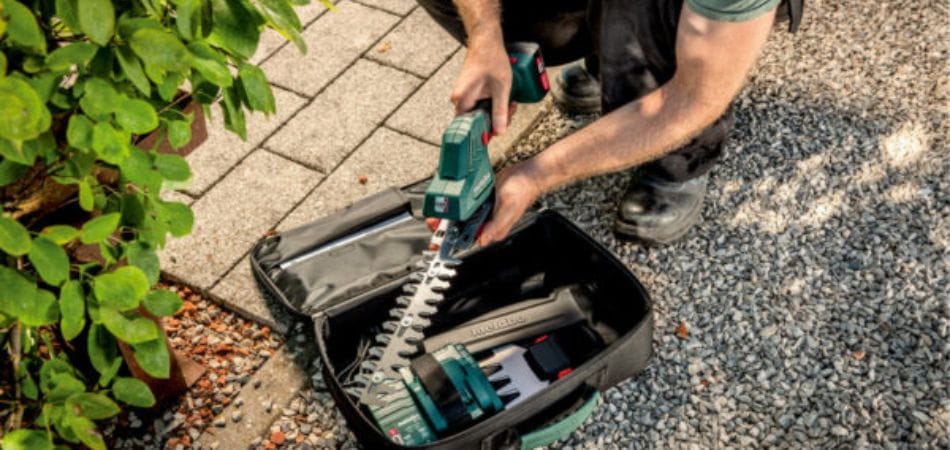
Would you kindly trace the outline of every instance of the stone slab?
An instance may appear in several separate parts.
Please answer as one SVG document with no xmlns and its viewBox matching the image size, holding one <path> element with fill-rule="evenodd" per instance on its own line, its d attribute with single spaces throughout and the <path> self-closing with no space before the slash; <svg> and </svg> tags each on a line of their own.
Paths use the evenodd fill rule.
<svg viewBox="0 0 950 450">
<path fill-rule="evenodd" d="M 214 420 L 224 419 L 225 427 L 210 426 L 213 432 L 205 431 L 194 443 L 194 448 L 246 449 L 255 438 L 262 436 L 293 398 L 308 382 L 307 376 L 285 347 L 281 347 L 250 379 L 238 395 Z M 234 412 L 240 412 L 240 421 L 236 423 L 231 419 Z M 272 405 L 269 412 L 266 407 L 267 403 Z"/>
<path fill-rule="evenodd" d="M 227 308 L 235 311 L 243 316 L 256 322 L 264 324 L 281 333 L 286 333 L 290 320 L 274 308 L 281 308 L 281 305 L 271 305 L 262 295 L 254 278 L 250 265 L 249 258 L 245 257 L 210 290 L 211 296 L 217 301 L 224 304 Z"/>
<path fill-rule="evenodd" d="M 426 11 L 421 8 L 417 8 L 389 33 L 372 50 L 367 53 L 367 57 L 399 68 L 423 77 L 428 77 L 440 67 L 460 46 L 455 39 L 432 19 Z"/>
<path fill-rule="evenodd" d="M 267 232 L 324 177 L 319 173 L 264 150 L 257 150 L 251 154 L 220 182 L 192 205 L 195 217 L 192 233 L 187 236 L 171 240 L 160 253 L 161 267 L 174 278 L 200 289 L 208 289 L 244 256 L 253 243 Z"/>
<path fill-rule="evenodd" d="M 423 178 L 432 174 L 436 167 L 438 159 L 437 147 L 386 128 L 380 128 L 365 142 L 299 206 L 278 225 L 278 230 L 287 230 L 309 222 L 338 210 L 358 200 L 393 186 L 401 186 Z"/>
<path fill-rule="evenodd" d="M 295 46 L 273 29 L 266 28 L 259 41 L 257 50 L 249 61 L 253 64 L 259 64 L 283 47 L 287 44 L 290 48 Z M 319 0 L 312 0 L 310 4 L 294 8 L 302 25 L 305 28 L 328 10 Z"/>
<path fill-rule="evenodd" d="M 426 83 L 387 120 L 386 125 L 410 135 L 433 144 L 438 145 L 445 127 L 449 124 L 454 114 L 454 108 L 450 101 L 450 94 L 465 57 L 464 49 L 455 53 Z"/>
<path fill-rule="evenodd" d="M 208 140 L 186 157 L 191 167 L 192 178 L 186 192 L 195 197 L 201 196 L 205 191 L 289 118 L 293 116 L 305 103 L 306 99 L 283 89 L 273 87 L 276 105 L 276 113 L 268 117 L 260 113 L 249 114 L 247 118 L 247 141 L 242 141 L 240 137 L 224 128 L 223 113 L 217 105 L 212 107 L 213 113 L 209 119 L 208 130 Z"/>
<path fill-rule="evenodd" d="M 264 144 L 268 148 L 327 174 L 362 141 L 421 84 L 421 80 L 407 73 L 364 59 L 360 59 L 281 129 Z"/>
<path fill-rule="evenodd" d="M 264 62 L 261 66 L 273 83 L 310 97 L 314 96 L 395 25 L 400 17 L 352 2 L 344 1 L 337 5 L 334 11 L 323 15 L 305 29 L 302 35 L 309 49 L 307 55 L 301 55 L 294 46 L 285 46 Z"/>
<path fill-rule="evenodd" d="M 410 12 L 413 8 L 417 6 L 417 2 L 414 0 L 358 0 L 358 2 L 367 5 L 386 10 L 402 16 L 404 16 Z"/>
</svg>

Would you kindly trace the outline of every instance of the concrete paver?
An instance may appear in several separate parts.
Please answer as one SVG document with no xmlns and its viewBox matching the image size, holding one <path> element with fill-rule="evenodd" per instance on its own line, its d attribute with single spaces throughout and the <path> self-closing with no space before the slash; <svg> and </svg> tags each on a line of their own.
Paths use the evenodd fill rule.
<svg viewBox="0 0 950 450">
<path fill-rule="evenodd" d="M 249 380 L 236 399 L 223 409 L 216 419 L 224 418 L 225 427 L 214 427 L 214 434 L 205 431 L 194 443 L 194 448 L 243 449 L 248 448 L 251 441 L 265 433 L 273 421 L 278 417 L 285 406 L 289 404 L 296 393 L 308 383 L 308 377 L 295 362 L 285 347 L 281 347 Z M 232 412 L 240 411 L 241 417 L 240 422 L 234 423 L 232 419 Z M 271 405 L 269 412 L 266 405 Z"/>
<path fill-rule="evenodd" d="M 266 147 L 324 172 L 329 172 L 377 127 L 379 123 L 421 84 L 421 80 L 409 74 L 362 58 L 336 80 L 309 105 L 299 113 L 265 143 Z"/>
<path fill-rule="evenodd" d="M 344 1 L 339 3 L 334 11 L 323 15 L 303 31 L 302 35 L 309 48 L 307 55 L 301 55 L 294 46 L 285 46 L 261 65 L 271 81 L 276 84 L 308 96 L 313 97 L 391 28 L 398 21 L 399 17 L 379 10 L 348 1 Z"/>
<path fill-rule="evenodd" d="M 247 114 L 247 140 L 243 141 L 235 134 L 225 129 L 223 121 L 224 114 L 216 105 L 213 109 L 213 113 L 208 124 L 208 140 L 197 150 L 187 156 L 193 175 L 186 192 L 193 196 L 199 196 L 258 145 L 305 104 L 305 99 L 289 91 L 273 87 L 277 112 L 269 117 L 259 113 Z"/>
<path fill-rule="evenodd" d="M 430 17 L 422 8 L 417 8 L 389 33 L 379 43 L 373 50 L 366 54 L 369 58 L 395 66 L 423 77 L 427 77 L 440 67 L 451 54 L 460 47 L 459 43 Z"/>
<path fill-rule="evenodd" d="M 245 257 L 235 266 L 209 291 L 213 297 L 223 303 L 230 309 L 235 310 L 242 315 L 260 323 L 267 325 L 281 333 L 286 332 L 289 325 L 285 320 L 277 320 L 260 292 L 251 270 L 249 259 Z"/>
<path fill-rule="evenodd" d="M 398 130 L 436 145 L 440 142 L 442 133 L 454 114 L 454 108 L 449 99 L 450 94 L 465 57 L 465 50 L 460 50 L 447 62 L 405 103 L 387 120 L 386 125 Z"/>
<path fill-rule="evenodd" d="M 408 184 L 432 174 L 436 166 L 438 158 L 437 147 L 385 128 L 380 128 L 365 142 L 305 200 L 284 220 L 278 226 L 278 230 L 287 230 L 309 222 L 342 208 L 355 201 L 390 187 Z"/>
<path fill-rule="evenodd" d="M 358 0 L 360 3 L 382 9 L 403 16 L 409 13 L 413 8 L 417 6 L 417 2 L 414 0 Z"/>
<path fill-rule="evenodd" d="M 249 156 L 213 188 L 192 205 L 195 217 L 192 233 L 185 237 L 171 240 L 160 254 L 161 266 L 165 272 L 174 278 L 201 289 L 207 289 L 222 276 L 246 253 L 250 246 L 281 218 L 324 177 L 319 173 L 263 150 L 257 150 Z"/>
</svg>

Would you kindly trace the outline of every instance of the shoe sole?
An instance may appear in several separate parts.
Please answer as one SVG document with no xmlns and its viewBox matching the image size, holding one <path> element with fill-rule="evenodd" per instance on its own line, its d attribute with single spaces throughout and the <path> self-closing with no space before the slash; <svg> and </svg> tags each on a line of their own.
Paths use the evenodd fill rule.
<svg viewBox="0 0 950 450">
<path fill-rule="evenodd" d="M 636 226 L 628 223 L 619 218 L 615 219 L 614 232 L 624 238 L 636 240 L 652 246 L 662 246 L 670 244 L 684 237 L 700 220 L 702 208 L 704 202 L 699 202 L 689 213 L 686 217 L 686 221 L 689 225 L 677 232 L 669 235 L 661 235 L 657 237 L 649 238 L 640 236 Z"/>
</svg>

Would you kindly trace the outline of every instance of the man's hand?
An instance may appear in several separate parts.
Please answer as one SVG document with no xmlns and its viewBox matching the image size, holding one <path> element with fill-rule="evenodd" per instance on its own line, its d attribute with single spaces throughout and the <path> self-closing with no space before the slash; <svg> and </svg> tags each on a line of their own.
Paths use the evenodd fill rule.
<svg viewBox="0 0 950 450">
<path fill-rule="evenodd" d="M 540 195 L 541 191 L 532 173 L 529 163 L 523 162 L 504 169 L 498 174 L 495 185 L 495 204 L 493 213 L 483 230 L 478 239 L 480 245 L 485 246 L 493 242 L 504 239 L 518 220 L 522 217 L 527 209 L 532 206 Z"/>
<path fill-rule="evenodd" d="M 463 66 L 450 97 L 455 107 L 455 114 L 461 114 L 471 110 L 480 99 L 492 99 L 492 126 L 494 134 L 499 135 L 505 131 L 509 122 L 509 101 L 512 79 L 512 72 L 507 53 L 501 40 L 497 42 L 486 42 L 477 46 L 470 47 L 466 56 Z"/>
</svg>

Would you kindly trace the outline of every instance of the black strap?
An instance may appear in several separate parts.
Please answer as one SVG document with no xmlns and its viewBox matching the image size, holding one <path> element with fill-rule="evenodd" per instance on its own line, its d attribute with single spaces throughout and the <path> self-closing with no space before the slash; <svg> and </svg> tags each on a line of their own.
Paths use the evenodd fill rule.
<svg viewBox="0 0 950 450">
<path fill-rule="evenodd" d="M 419 379 L 424 388 L 445 418 L 452 424 L 464 410 L 458 391 L 443 369 L 441 365 L 433 355 L 428 353 L 415 358 L 411 363 L 411 369 Z"/>
</svg>

